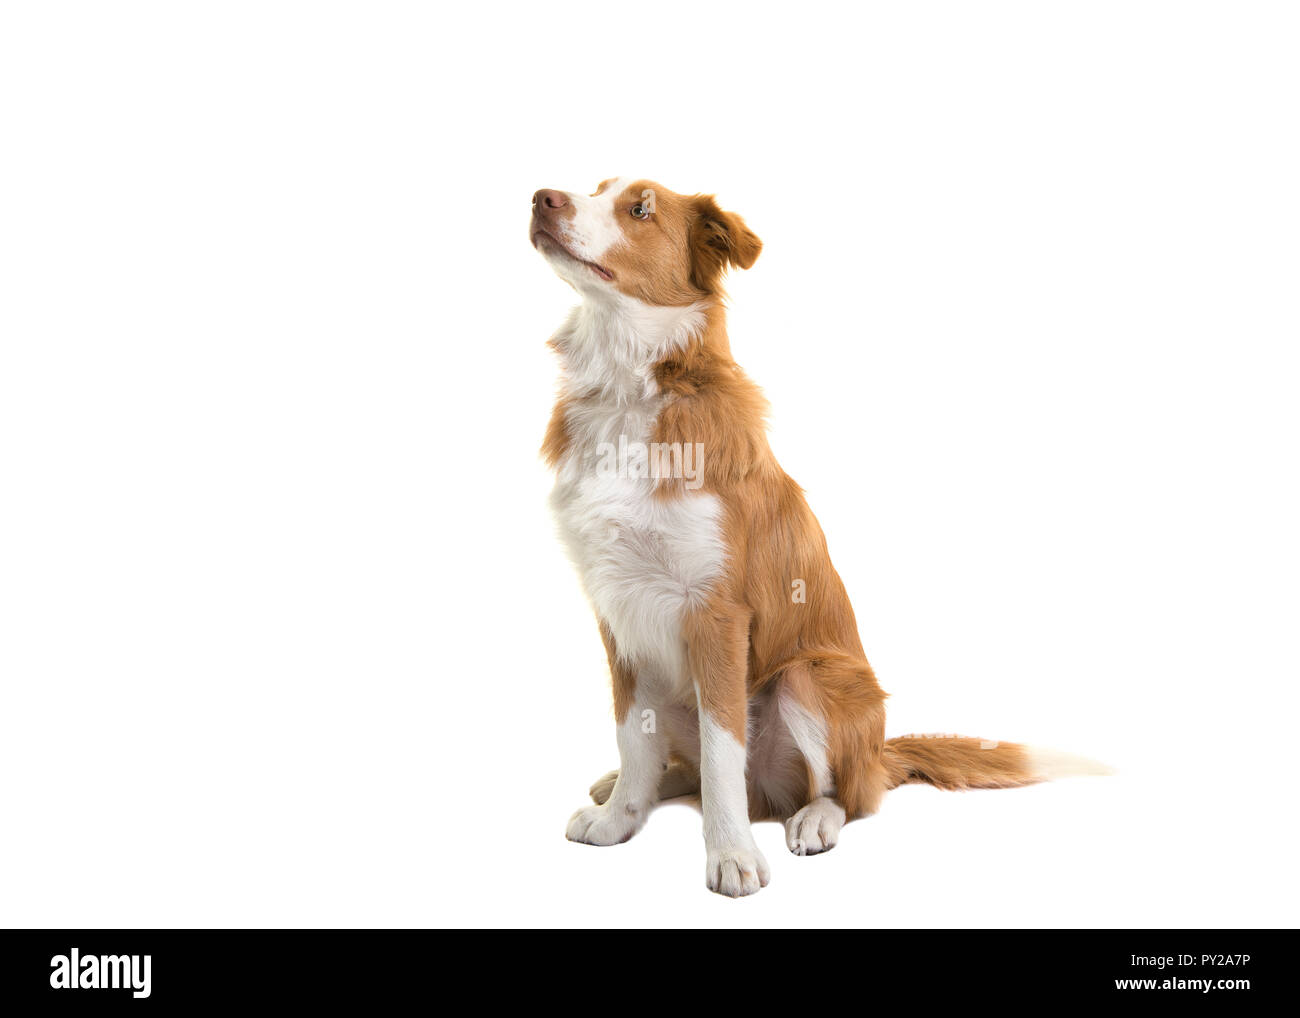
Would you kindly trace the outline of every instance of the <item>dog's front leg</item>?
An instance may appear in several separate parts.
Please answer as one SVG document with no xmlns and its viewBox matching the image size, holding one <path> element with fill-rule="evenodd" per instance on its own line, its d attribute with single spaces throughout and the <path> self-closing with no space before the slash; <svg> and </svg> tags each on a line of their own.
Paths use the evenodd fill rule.
<svg viewBox="0 0 1300 1018">
<path fill-rule="evenodd" d="M 748 811 L 746 783 L 747 664 L 749 615 L 737 607 L 720 609 L 715 606 L 693 615 L 687 626 L 687 662 L 696 691 L 699 710 L 701 797 L 706 854 L 706 884 L 711 890 L 733 897 L 755 893 L 769 881 L 769 869 L 753 838 Z"/>
<path fill-rule="evenodd" d="M 584 806 L 571 816 L 565 836 L 572 841 L 601 846 L 618 844 L 628 840 L 640 829 L 659 797 L 659 784 L 669 760 L 669 741 L 666 735 L 659 734 L 654 720 L 661 705 L 655 698 L 661 687 L 649 672 L 638 681 L 637 669 L 619 657 L 613 637 L 606 626 L 601 626 L 609 658 L 613 685 L 620 767 L 611 793 L 603 805 Z"/>
</svg>

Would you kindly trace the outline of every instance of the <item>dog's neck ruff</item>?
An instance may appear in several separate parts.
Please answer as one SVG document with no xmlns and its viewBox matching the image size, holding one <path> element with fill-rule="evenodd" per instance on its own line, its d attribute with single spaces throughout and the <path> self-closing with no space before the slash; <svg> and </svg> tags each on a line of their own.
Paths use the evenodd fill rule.
<svg viewBox="0 0 1300 1018">
<path fill-rule="evenodd" d="M 704 330 L 706 301 L 678 307 L 664 307 L 649 305 L 630 297 L 607 301 L 586 301 L 575 307 L 551 341 L 561 357 L 564 393 L 574 397 L 592 397 L 624 404 L 649 398 L 657 393 L 653 367 L 667 355 L 684 348 Z"/>
</svg>

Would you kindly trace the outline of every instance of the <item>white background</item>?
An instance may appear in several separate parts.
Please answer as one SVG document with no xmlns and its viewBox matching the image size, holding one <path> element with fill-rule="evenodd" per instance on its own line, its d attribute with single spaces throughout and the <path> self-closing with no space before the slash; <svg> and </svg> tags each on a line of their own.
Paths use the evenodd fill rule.
<svg viewBox="0 0 1300 1018">
<path fill-rule="evenodd" d="M 414 925 L 1189 926 L 1296 924 L 1297 339 L 1300 214 L 1296 9 L 1269 3 L 576 4 L 5 4 L 0 26 L 0 918 L 8 926 Z M 789 857 L 778 825 L 757 828 L 774 879 L 758 897 L 734 902 L 707 893 L 698 813 L 668 806 L 626 847 L 569 845 L 562 830 L 592 780 L 616 763 L 606 665 L 594 621 L 549 522 L 539 448 L 557 373 L 544 342 L 575 298 L 526 243 L 530 195 L 541 186 L 584 191 L 617 174 L 646 175 L 677 191 L 712 190 L 766 241 L 759 263 L 731 281 L 733 351 L 773 400 L 773 447 L 818 511 L 890 703 L 889 732 L 956 731 L 1083 752 L 1118 767 L 1116 777 L 962 795 L 904 787 L 823 858 Z"/>
</svg>

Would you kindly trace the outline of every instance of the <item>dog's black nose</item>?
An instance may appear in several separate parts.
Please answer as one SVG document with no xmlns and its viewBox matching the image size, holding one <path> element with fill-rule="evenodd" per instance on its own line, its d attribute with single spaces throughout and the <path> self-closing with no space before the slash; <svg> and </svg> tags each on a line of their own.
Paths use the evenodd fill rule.
<svg viewBox="0 0 1300 1018">
<path fill-rule="evenodd" d="M 536 192 L 533 198 L 533 204 L 537 211 L 543 213 L 552 210 L 561 208 L 568 204 L 566 196 L 562 192 L 551 189 L 543 189 Z"/>
</svg>

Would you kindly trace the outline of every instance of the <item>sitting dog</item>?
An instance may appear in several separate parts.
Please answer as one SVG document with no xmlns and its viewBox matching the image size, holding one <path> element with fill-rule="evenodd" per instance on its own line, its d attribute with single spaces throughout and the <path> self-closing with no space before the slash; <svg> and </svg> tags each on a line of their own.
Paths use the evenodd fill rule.
<svg viewBox="0 0 1300 1018">
<path fill-rule="evenodd" d="M 1085 761 L 974 738 L 917 735 L 885 740 L 885 696 L 865 656 L 849 598 L 830 560 L 825 538 L 800 489 L 778 464 L 765 438 L 765 399 L 731 357 L 720 282 L 728 267 L 750 269 L 763 245 L 737 214 L 723 211 L 711 196 L 677 194 L 651 181 L 623 178 L 604 181 L 591 196 L 543 189 L 533 196 L 530 242 L 583 299 L 549 342 L 562 362 L 562 384 L 541 451 L 558 475 L 550 503 L 596 614 L 611 669 L 620 769 L 592 786 L 593 805 L 578 810 L 568 822 L 568 839 L 600 847 L 624 842 L 637 832 L 658 800 L 698 794 L 703 812 L 707 887 L 728 896 L 749 895 L 769 883 L 769 869 L 752 836 L 751 820 L 784 820 L 787 845 L 795 855 L 813 855 L 834 848 L 845 820 L 875 813 L 886 791 L 908 781 L 950 789 L 1015 787 L 1065 773 L 1097 770 Z"/>
</svg>

